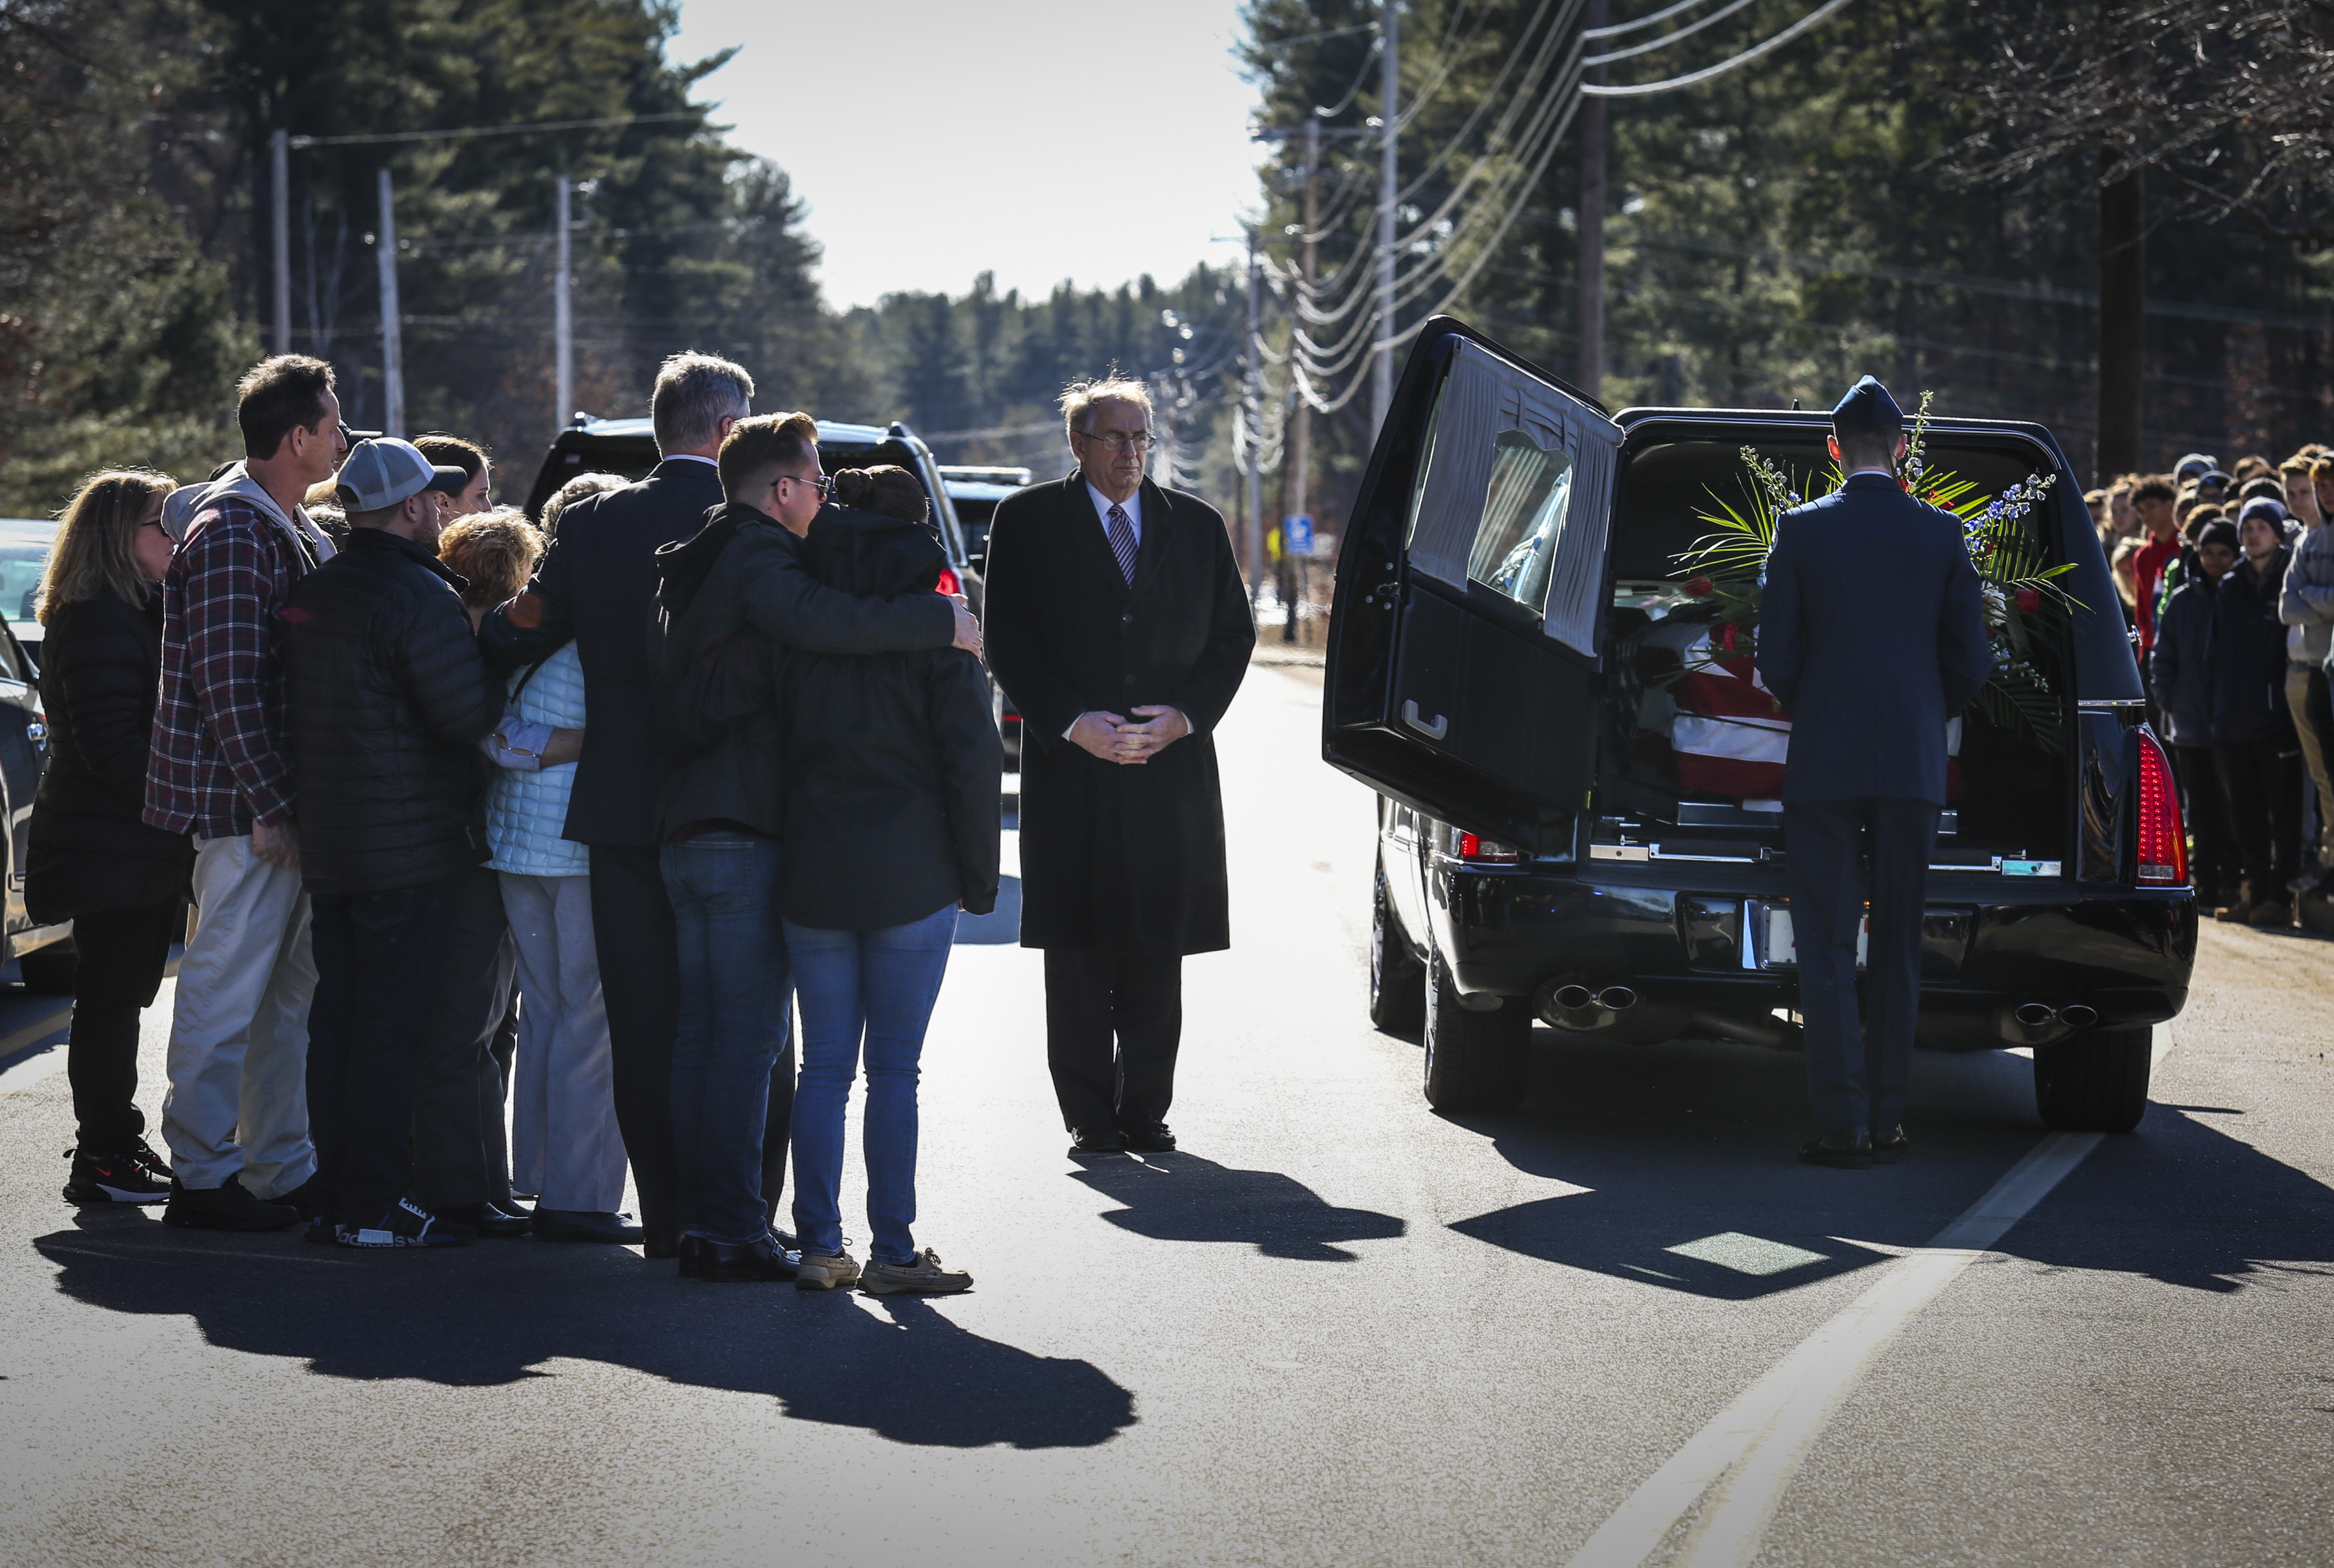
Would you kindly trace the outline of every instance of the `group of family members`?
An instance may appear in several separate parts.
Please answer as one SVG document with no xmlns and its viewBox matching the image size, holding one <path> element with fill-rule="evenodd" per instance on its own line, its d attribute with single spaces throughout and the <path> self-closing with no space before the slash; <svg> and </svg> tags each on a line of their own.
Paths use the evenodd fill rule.
<svg viewBox="0 0 2334 1568">
<path fill-rule="evenodd" d="M 586 475 L 546 506 L 543 534 L 514 510 L 489 511 L 486 455 L 454 438 L 346 440 L 327 364 L 295 355 L 264 361 L 237 389 L 246 457 L 198 487 L 126 471 L 92 480 L 65 514 L 41 603 L 54 758 L 34 816 L 30 894 L 41 919 L 74 918 L 82 954 L 70 1063 L 81 1133 L 68 1198 L 166 1203 L 171 1225 L 266 1231 L 309 1219 L 308 1239 L 368 1248 L 458 1245 L 481 1236 L 639 1244 L 688 1277 L 941 1292 L 970 1284 L 913 1242 L 918 1061 L 960 912 L 996 905 L 1001 755 L 974 615 L 936 589 L 948 561 L 921 485 L 897 467 L 825 474 L 807 415 L 752 417 L 744 370 L 690 353 L 666 361 L 651 399 L 661 461 L 640 482 Z M 1244 674 L 1254 630 L 1220 514 L 1145 477 L 1152 409 L 1140 382 L 1080 382 L 1062 405 L 1076 471 L 1002 503 L 989 538 L 988 615 L 998 680 L 1024 719 L 1025 945 L 1045 948 L 1048 1060 L 1074 1153 L 1167 1150 L 1183 955 L 1229 945 L 1221 806 L 1210 735 Z M 154 997 L 186 896 L 198 910 L 178 983 L 159 1156 L 134 1102 L 138 1012 Z M 841 1232 L 842 1119 L 863 1054 L 871 1255 L 863 1269 Z M 796 1236 L 772 1225 L 792 1143 Z M 800 1091 L 790 1055 L 789 994 L 802 1001 Z M 641 1220 L 617 1212 L 629 1163 Z"/>
</svg>

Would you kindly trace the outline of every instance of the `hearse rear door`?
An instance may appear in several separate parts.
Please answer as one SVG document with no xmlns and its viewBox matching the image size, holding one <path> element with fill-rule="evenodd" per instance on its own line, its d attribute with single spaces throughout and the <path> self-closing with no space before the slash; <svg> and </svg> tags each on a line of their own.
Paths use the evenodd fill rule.
<svg viewBox="0 0 2334 1568">
<path fill-rule="evenodd" d="M 1326 760 L 1400 802 L 1463 829 L 1545 853 L 1568 842 L 1567 825 L 1592 792 L 1603 685 L 1598 638 L 1604 611 L 1608 533 L 1621 433 L 1601 409 L 1454 320 L 1437 317 L 1422 328 L 1379 435 L 1339 556 L 1324 709 Z"/>
</svg>

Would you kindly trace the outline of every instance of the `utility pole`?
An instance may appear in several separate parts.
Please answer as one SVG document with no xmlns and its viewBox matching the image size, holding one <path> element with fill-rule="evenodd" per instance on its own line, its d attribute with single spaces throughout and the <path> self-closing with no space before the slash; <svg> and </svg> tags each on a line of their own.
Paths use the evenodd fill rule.
<svg viewBox="0 0 2334 1568">
<path fill-rule="evenodd" d="M 1575 374 L 1578 389 L 1592 398 L 1600 398 L 1605 355 L 1605 222 L 1607 205 L 1607 99 L 1597 95 L 1585 95 L 1579 107 L 1581 130 L 1581 186 L 1577 214 L 1577 265 L 1578 349 Z M 1610 0 L 1587 0 L 1585 27 L 1592 35 L 1608 24 Z M 1608 67 L 1599 63 L 1585 68 L 1584 82 L 1600 86 L 1608 81 Z"/>
<path fill-rule="evenodd" d="M 1399 84 L 1398 0 L 1383 0 L 1381 114 L 1381 188 L 1378 217 L 1378 299 L 1373 371 L 1373 428 L 1382 428 L 1390 409 L 1394 384 L 1393 341 L 1395 332 L 1395 206 L 1397 196 L 1398 88 Z"/>
<path fill-rule="evenodd" d="M 1242 413 L 1248 434 L 1245 470 L 1246 526 L 1245 551 L 1249 588 L 1252 605 L 1261 586 L 1263 576 L 1263 530 L 1261 521 L 1261 406 L 1262 366 L 1260 333 L 1261 279 L 1256 228 L 1248 230 L 1249 260 L 1246 303 L 1247 360 Z"/>
<path fill-rule="evenodd" d="M 555 205 L 556 245 L 556 268 L 555 290 L 555 397 L 554 437 L 569 423 L 574 414 L 572 303 L 571 181 L 563 175 L 557 178 Z"/>
<path fill-rule="evenodd" d="M 2142 461 L 2142 399 L 2145 368 L 2146 286 L 2144 168 L 2137 168 L 2110 181 L 2109 173 L 2118 160 L 2119 151 L 2110 141 L 2098 152 L 2098 296 L 2097 481 L 2105 485 L 2114 475 L 2139 470 Z M 2137 90 L 2136 64 L 2131 42 L 2133 0 L 2100 0 L 2099 14 L 2101 44 L 2108 53 L 2117 91 L 2126 101 L 2119 111 L 2128 121 Z"/>
<path fill-rule="evenodd" d="M 291 352 L 291 284 L 289 269 L 288 167 L 289 135 L 287 130 L 276 129 L 270 137 L 272 186 L 272 255 L 274 270 L 274 331 L 275 351 L 278 355 Z"/>
<path fill-rule="evenodd" d="M 405 435 L 404 391 L 401 370 L 401 322 L 399 300 L 391 172 L 385 167 L 378 170 L 379 228 L 377 236 L 383 361 L 384 434 L 400 438 Z"/>
<path fill-rule="evenodd" d="M 1309 426 L 1312 409 L 1301 395 L 1295 399 L 1285 438 L 1283 466 L 1283 549 L 1279 577 L 1281 599 L 1287 608 L 1282 641 L 1294 642 L 1299 639 L 1298 611 L 1305 596 L 1307 563 L 1288 548 L 1290 535 L 1287 519 L 1308 515 Z M 1309 304 L 1312 299 L 1316 260 L 1316 184 L 1320 142 L 1318 116 L 1307 117 L 1303 171 L 1300 301 Z"/>
</svg>

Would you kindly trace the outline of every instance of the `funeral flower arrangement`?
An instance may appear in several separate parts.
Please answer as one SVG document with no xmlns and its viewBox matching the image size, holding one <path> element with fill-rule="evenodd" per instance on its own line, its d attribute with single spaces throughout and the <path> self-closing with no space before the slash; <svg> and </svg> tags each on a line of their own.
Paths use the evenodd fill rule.
<svg viewBox="0 0 2334 1568">
<path fill-rule="evenodd" d="M 2055 582 L 2073 565 L 2046 566 L 2041 537 L 2030 519 L 2056 477 L 2030 476 L 1997 496 L 1982 495 L 1974 484 L 1927 467 L 1924 454 L 1931 394 L 1924 394 L 1899 481 L 1908 494 L 1960 519 L 1966 548 L 1982 582 L 1994 671 L 1975 704 L 1990 721 L 2005 728 L 2024 728 L 2045 748 L 2055 752 L 2061 746 L 2059 701 L 2033 659 L 2035 639 L 2045 624 L 2080 606 Z M 1687 593 L 1711 601 L 1715 609 L 1705 659 L 1747 662 L 1755 657 L 1763 568 L 1781 513 L 1837 489 L 1845 480 L 1836 464 L 1804 486 L 1754 447 L 1744 447 L 1746 501 L 1741 506 L 1712 492 L 1712 509 L 1695 515 L 1713 529 L 1679 559 Z"/>
</svg>

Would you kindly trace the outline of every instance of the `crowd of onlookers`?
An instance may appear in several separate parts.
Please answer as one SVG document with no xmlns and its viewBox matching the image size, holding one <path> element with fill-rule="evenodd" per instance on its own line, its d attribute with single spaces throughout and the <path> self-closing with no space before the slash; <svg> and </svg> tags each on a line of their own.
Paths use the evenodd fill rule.
<svg viewBox="0 0 2334 1568">
<path fill-rule="evenodd" d="M 690 1277 L 943 1293 L 970 1283 L 913 1242 L 916 1063 L 960 911 L 987 912 L 998 899 L 1001 751 L 974 617 L 937 586 L 947 560 L 921 486 L 896 467 L 822 472 L 815 424 L 805 415 L 752 417 L 747 372 L 708 355 L 669 360 L 651 399 L 661 461 L 647 477 L 574 476 L 532 519 L 494 501 L 489 455 L 450 435 L 404 440 L 342 429 L 330 366 L 298 355 L 264 361 L 238 386 L 243 457 L 193 486 L 139 469 L 92 477 L 64 512 L 39 604 L 52 756 L 33 815 L 26 897 L 38 919 L 73 919 L 79 955 L 68 1064 L 80 1136 L 64 1196 L 78 1202 L 161 1202 L 168 1225 L 240 1232 L 307 1227 L 308 1241 L 356 1247 L 435 1247 L 493 1236 L 641 1246 Z M 839 1210 L 844 1100 L 865 1047 L 871 1255 L 850 1255 Z M 139 1024 L 182 934 L 158 1153 L 135 1101 Z M 776 1226 L 792 1144 L 795 1233 Z M 797 1094 L 790 1008 L 800 998 L 804 1058 Z M 629 1162 L 642 1217 L 622 1212 Z"/>
<path fill-rule="evenodd" d="M 2190 453 L 2167 475 L 2127 475 L 2087 497 L 2136 639 L 2154 721 L 2172 756 L 2192 843 L 2191 873 L 2202 900 L 2219 919 L 2269 928 L 2292 924 L 2300 901 L 2334 894 L 2334 707 L 2329 707 L 2328 661 L 2334 631 L 2334 448 L 2310 445 L 2281 462 L 2248 456 L 2224 470 L 2210 454 Z"/>
</svg>

